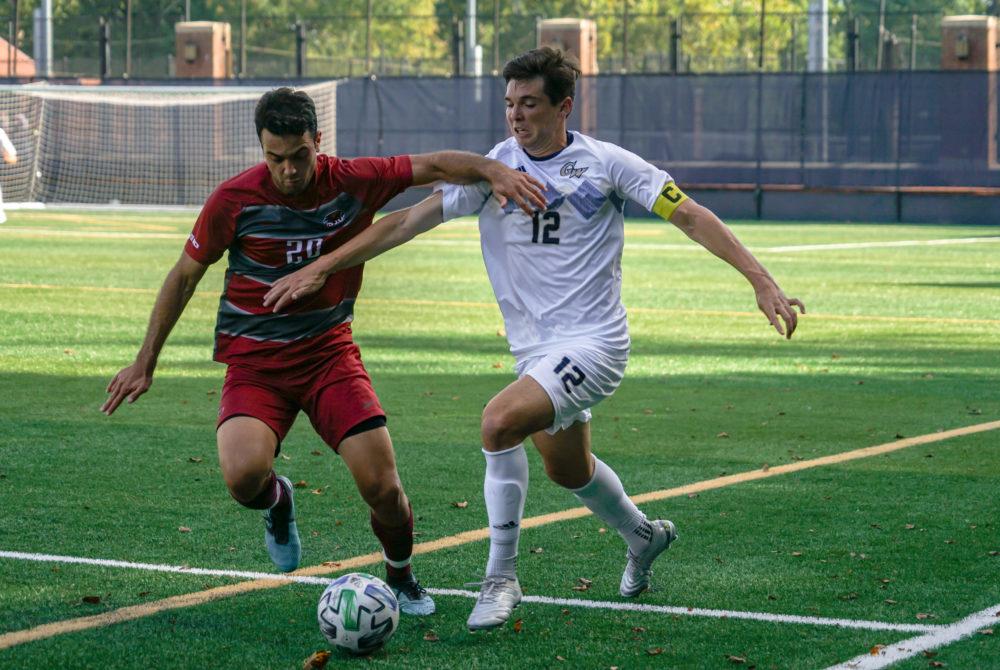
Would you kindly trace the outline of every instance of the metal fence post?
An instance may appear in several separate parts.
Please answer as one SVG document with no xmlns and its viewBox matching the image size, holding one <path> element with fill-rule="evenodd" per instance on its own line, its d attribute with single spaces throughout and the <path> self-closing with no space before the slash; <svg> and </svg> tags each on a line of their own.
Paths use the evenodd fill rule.
<svg viewBox="0 0 1000 670">
<path fill-rule="evenodd" d="M 670 72 L 676 75 L 679 71 L 680 51 L 681 29 L 680 19 L 675 19 L 671 21 L 670 46 Z"/>
<path fill-rule="evenodd" d="M 846 45 L 846 49 L 845 53 L 846 59 L 845 69 L 849 72 L 854 72 L 858 69 L 859 63 L 859 19 L 849 15 L 847 24 Z"/>
<path fill-rule="evenodd" d="M 100 17 L 98 38 L 99 46 L 99 75 L 100 79 L 104 80 L 110 77 L 111 59 L 111 45 L 110 24 L 104 17 Z"/>
<path fill-rule="evenodd" d="M 296 56 L 296 74 L 297 78 L 302 78 L 305 76 L 306 64 L 306 33 L 305 24 L 301 21 L 297 21 L 294 26 L 295 32 Z"/>
</svg>

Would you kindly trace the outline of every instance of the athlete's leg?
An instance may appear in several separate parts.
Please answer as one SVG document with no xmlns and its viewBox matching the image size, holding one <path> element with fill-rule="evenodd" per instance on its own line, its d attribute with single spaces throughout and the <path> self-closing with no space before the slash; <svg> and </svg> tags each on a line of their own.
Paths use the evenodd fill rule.
<svg viewBox="0 0 1000 670">
<path fill-rule="evenodd" d="M 528 465 L 522 442 L 528 435 L 552 424 L 554 410 L 547 394 L 532 378 L 523 377 L 504 389 L 487 404 L 482 416 L 482 441 L 486 464 L 484 491 L 490 529 L 490 547 L 484 582 L 477 602 L 468 620 L 470 630 L 492 628 L 503 624 L 520 601 L 521 591 L 516 575 L 516 565 L 520 526 L 528 483 Z"/>
<path fill-rule="evenodd" d="M 522 441 L 532 433 L 552 424 L 553 408 L 548 396 L 535 380 L 529 377 L 522 377 L 505 388 L 488 403 L 483 413 L 481 430 L 486 466 L 484 482 L 484 495 L 490 527 L 490 549 L 486 576 L 501 575 L 513 579 L 516 575 L 516 561 L 521 521 L 528 484 L 528 464 Z"/>
<path fill-rule="evenodd" d="M 273 461 L 278 445 L 278 436 L 265 422 L 249 416 L 239 415 L 230 417 L 218 427 L 217 437 L 220 468 L 231 495 L 243 506 L 253 509 L 265 510 L 265 544 L 272 560 L 279 569 L 286 572 L 296 569 L 301 559 L 301 546 L 296 526 L 291 483 L 286 478 L 277 476 L 273 469 Z"/>
<path fill-rule="evenodd" d="M 650 521 L 628 497 L 618 476 L 610 467 L 591 453 L 589 423 L 578 423 L 552 434 L 543 431 L 533 435 L 532 440 L 542 456 L 548 476 L 556 483 L 572 491 L 580 501 L 599 518 L 616 530 L 628 545 L 627 563 L 620 587 L 622 596 L 634 597 L 649 587 L 652 563 L 676 537 L 676 530 L 672 522 L 664 520 Z"/>
<path fill-rule="evenodd" d="M 258 509 L 268 509 L 275 501 L 269 498 L 274 495 L 274 479 L 273 462 L 279 439 L 268 425 L 256 418 L 241 415 L 229 418 L 218 427 L 217 438 L 220 467 L 225 482 L 233 498 L 245 506 Z"/>
<path fill-rule="evenodd" d="M 386 564 L 387 580 L 399 600 L 402 611 L 411 614 L 424 615 L 434 613 L 434 602 L 413 576 L 411 566 L 413 543 L 413 517 L 412 510 L 399 478 L 392 443 L 387 429 L 383 425 L 351 434 L 341 441 L 337 450 L 351 473 L 362 497 L 371 509 L 371 525 L 382 546 Z"/>
</svg>

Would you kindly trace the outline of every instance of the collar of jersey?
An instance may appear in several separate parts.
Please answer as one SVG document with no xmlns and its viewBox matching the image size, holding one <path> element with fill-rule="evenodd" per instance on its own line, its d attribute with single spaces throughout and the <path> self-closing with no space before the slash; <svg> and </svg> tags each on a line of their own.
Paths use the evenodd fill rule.
<svg viewBox="0 0 1000 670">
<path fill-rule="evenodd" d="M 568 130 L 566 131 L 567 141 L 567 145 L 559 150 L 546 156 L 538 157 L 533 156 L 526 151 L 522 150 L 529 159 L 533 161 L 538 162 L 549 160 L 557 156 L 568 148 L 574 142 L 574 135 Z"/>
</svg>

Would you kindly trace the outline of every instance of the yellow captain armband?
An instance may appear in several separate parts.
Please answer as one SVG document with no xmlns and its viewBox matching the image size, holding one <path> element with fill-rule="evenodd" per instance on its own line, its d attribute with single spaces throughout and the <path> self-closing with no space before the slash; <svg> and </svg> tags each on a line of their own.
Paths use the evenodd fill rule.
<svg viewBox="0 0 1000 670">
<path fill-rule="evenodd" d="M 665 220 L 669 221 L 669 218 L 682 203 L 688 199 L 688 196 L 679 189 L 674 181 L 667 182 L 653 205 L 652 212 Z"/>
</svg>

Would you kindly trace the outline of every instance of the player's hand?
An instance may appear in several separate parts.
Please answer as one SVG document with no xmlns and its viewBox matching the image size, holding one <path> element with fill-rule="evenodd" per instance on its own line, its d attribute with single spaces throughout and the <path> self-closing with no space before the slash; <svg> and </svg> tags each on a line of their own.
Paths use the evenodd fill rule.
<svg viewBox="0 0 1000 670">
<path fill-rule="evenodd" d="M 502 208 L 511 200 L 530 216 L 537 210 L 543 210 L 548 206 L 544 194 L 545 187 L 541 182 L 526 173 L 511 168 L 495 160 L 490 170 L 488 179 L 494 194 Z"/>
<path fill-rule="evenodd" d="M 274 283 L 264 297 L 263 304 L 266 308 L 273 305 L 273 312 L 278 312 L 284 307 L 299 299 L 316 293 L 323 287 L 327 279 L 327 274 L 313 265 L 309 265 L 281 278 Z"/>
<path fill-rule="evenodd" d="M 806 309 L 802 302 L 794 298 L 788 298 L 773 281 L 756 288 L 756 298 L 758 306 L 778 333 L 790 339 L 797 326 L 797 316 L 794 307 L 798 307 L 802 314 L 806 314 Z"/>
<path fill-rule="evenodd" d="M 116 410 L 123 400 L 127 400 L 129 404 L 133 403 L 144 393 L 149 389 L 152 383 L 152 373 L 148 371 L 147 366 L 141 365 L 138 361 L 119 371 L 107 386 L 106 391 L 109 395 L 99 410 L 109 416 Z"/>
</svg>

